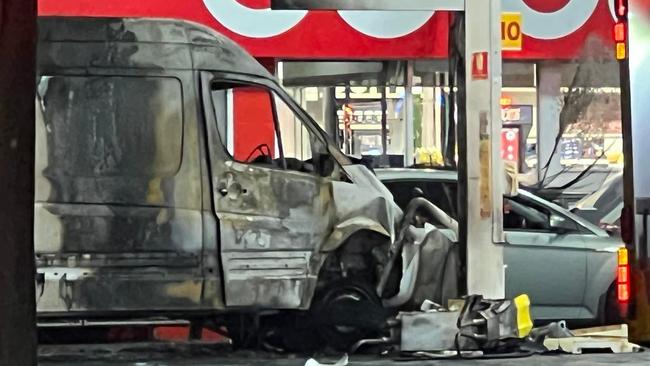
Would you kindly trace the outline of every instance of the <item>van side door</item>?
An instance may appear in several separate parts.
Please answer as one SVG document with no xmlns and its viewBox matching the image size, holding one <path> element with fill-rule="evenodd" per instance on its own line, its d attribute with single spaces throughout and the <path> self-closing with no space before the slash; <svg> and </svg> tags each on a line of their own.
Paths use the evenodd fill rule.
<svg viewBox="0 0 650 366">
<path fill-rule="evenodd" d="M 332 158 L 327 151 L 327 144 L 319 130 L 301 116 L 299 108 L 269 80 L 232 74 L 206 73 L 202 74 L 203 101 L 208 139 L 214 208 L 220 227 L 220 252 L 224 275 L 226 307 L 255 307 L 281 309 L 307 308 L 314 290 L 322 258 L 319 249 L 332 227 Z"/>
</svg>

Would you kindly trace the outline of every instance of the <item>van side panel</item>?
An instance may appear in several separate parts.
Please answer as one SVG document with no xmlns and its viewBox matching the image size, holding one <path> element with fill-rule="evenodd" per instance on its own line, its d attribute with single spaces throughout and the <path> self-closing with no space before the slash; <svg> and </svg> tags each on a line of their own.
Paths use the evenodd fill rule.
<svg viewBox="0 0 650 366">
<path fill-rule="evenodd" d="M 64 69 L 42 72 L 38 82 L 35 220 L 35 244 L 38 272 L 43 274 L 44 282 L 39 285 L 37 296 L 39 315 L 58 314 L 73 315 L 78 312 L 102 314 L 117 311 L 158 311 L 202 309 L 206 307 L 203 301 L 203 217 L 202 188 L 194 79 L 191 71 L 135 70 L 106 68 L 93 70 L 92 74 L 80 74 Z"/>
<path fill-rule="evenodd" d="M 76 17 L 39 17 L 36 146 L 35 247 L 39 283 L 37 292 L 39 316 L 75 316 L 126 311 L 131 317 L 139 311 L 183 311 L 224 309 L 223 292 L 218 254 L 219 225 L 212 207 L 209 170 L 205 162 L 205 141 L 200 140 L 204 127 L 197 118 L 202 115 L 197 78 L 199 69 L 235 72 L 267 78 L 269 73 L 232 41 L 200 24 L 169 19 Z"/>
</svg>

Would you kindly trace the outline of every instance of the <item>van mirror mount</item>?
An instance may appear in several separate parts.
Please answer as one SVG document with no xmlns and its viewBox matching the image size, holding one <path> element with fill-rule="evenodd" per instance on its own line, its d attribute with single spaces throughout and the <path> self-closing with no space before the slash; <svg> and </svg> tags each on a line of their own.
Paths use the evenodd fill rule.
<svg viewBox="0 0 650 366">
<path fill-rule="evenodd" d="M 318 172 L 320 176 L 324 177 L 328 177 L 332 175 L 335 169 L 335 163 L 333 157 L 328 154 L 323 154 L 318 165 Z"/>
</svg>

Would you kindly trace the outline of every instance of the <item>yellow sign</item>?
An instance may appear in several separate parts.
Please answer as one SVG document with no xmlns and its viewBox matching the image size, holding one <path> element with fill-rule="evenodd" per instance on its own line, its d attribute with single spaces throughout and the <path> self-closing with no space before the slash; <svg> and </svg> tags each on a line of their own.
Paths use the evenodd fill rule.
<svg viewBox="0 0 650 366">
<path fill-rule="evenodd" d="M 521 13 L 512 13 L 502 13 L 501 18 L 501 29 L 502 49 L 505 51 L 521 51 L 522 49 L 523 38 L 522 27 L 522 17 Z"/>
</svg>

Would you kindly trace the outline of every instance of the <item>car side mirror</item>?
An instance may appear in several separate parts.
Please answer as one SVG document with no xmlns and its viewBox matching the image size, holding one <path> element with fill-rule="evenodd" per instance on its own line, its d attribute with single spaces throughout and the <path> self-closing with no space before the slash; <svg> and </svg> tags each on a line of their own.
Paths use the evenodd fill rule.
<svg viewBox="0 0 650 366">
<path fill-rule="evenodd" d="M 575 231 L 575 225 L 570 221 L 565 218 L 565 217 L 557 215 L 551 215 L 550 219 L 549 226 L 556 231 L 563 233 Z"/>
</svg>

